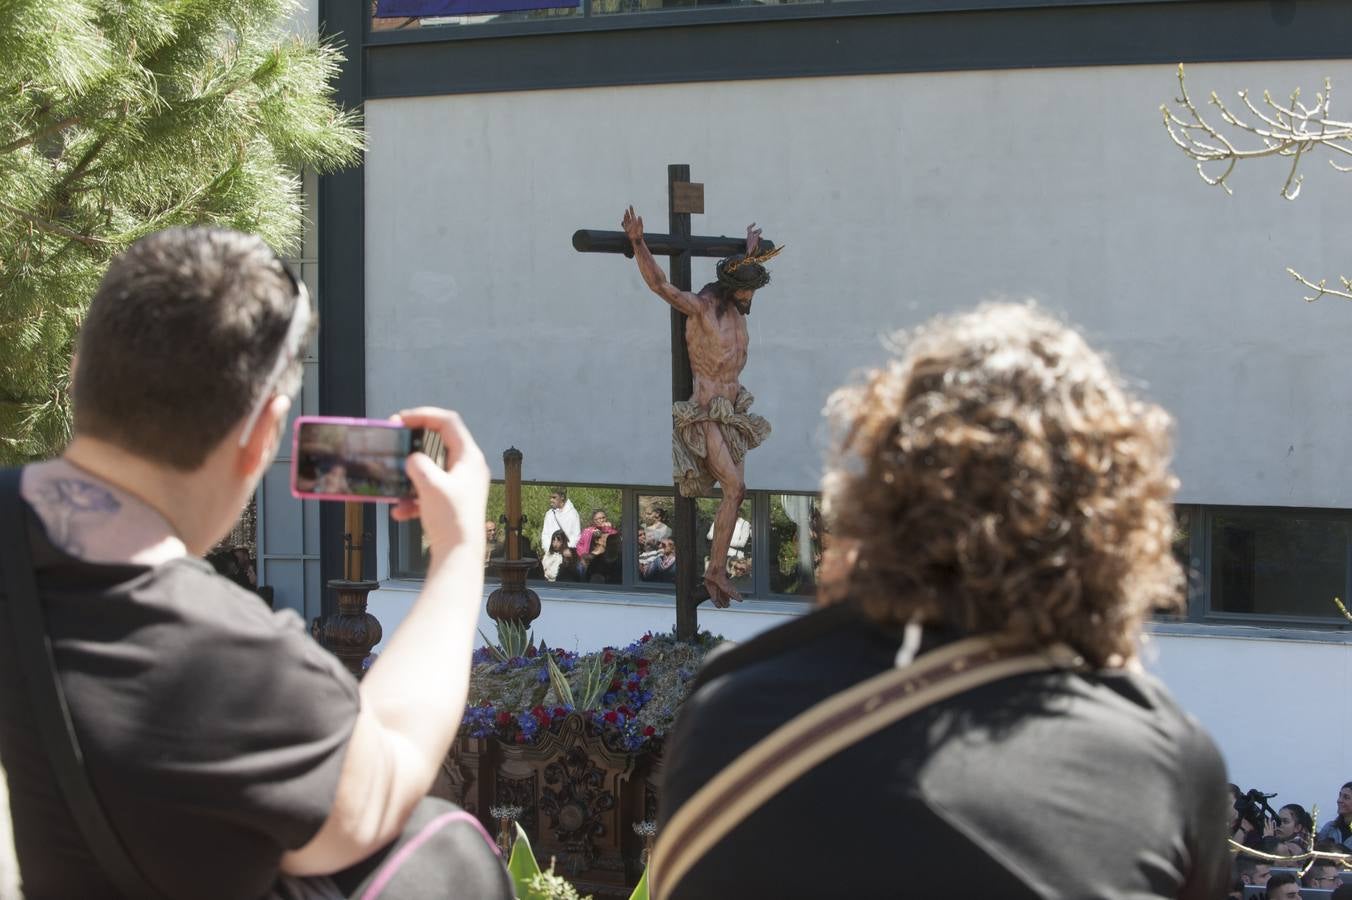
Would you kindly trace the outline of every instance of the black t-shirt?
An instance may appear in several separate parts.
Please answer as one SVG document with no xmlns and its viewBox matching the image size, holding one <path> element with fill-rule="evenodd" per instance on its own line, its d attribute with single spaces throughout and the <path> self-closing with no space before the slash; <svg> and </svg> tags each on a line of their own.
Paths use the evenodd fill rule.
<svg viewBox="0 0 1352 900">
<path fill-rule="evenodd" d="M 179 559 L 154 567 L 85 564 L 54 549 L 31 511 L 29 533 L 40 593 L 62 683 L 93 786 L 113 826 L 146 876 L 168 896 L 212 900 L 254 900 L 270 891 L 282 852 L 307 844 L 327 818 L 359 704 L 355 680 L 308 636 L 298 615 L 271 612 L 253 594 L 217 575 L 203 560 Z M 13 653 L 8 610 L 0 612 L 0 761 L 6 770 L 17 851 L 27 898 L 96 899 L 115 895 L 84 844 L 54 781 Z"/>
<path fill-rule="evenodd" d="M 825 897 L 1068 898 L 1216 898 L 1225 894 L 1229 863 L 1224 832 L 1229 794 L 1222 761 L 1209 737 L 1177 707 L 1154 678 L 1125 672 L 1078 674 L 1058 671 L 1017 676 L 982 687 L 919 711 L 825 761 L 758 809 L 697 863 L 666 900 L 714 900 L 726 897 L 821 898 Z M 661 817 L 664 821 L 731 760 L 810 705 L 892 666 L 900 642 L 841 606 L 816 612 L 711 658 L 681 712 L 664 754 Z M 922 653 L 945 640 L 927 632 Z"/>
</svg>

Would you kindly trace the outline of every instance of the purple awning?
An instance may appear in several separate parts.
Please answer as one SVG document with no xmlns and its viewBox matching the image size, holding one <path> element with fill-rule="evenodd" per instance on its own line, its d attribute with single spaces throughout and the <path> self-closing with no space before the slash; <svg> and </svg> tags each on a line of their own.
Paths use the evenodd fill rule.
<svg viewBox="0 0 1352 900">
<path fill-rule="evenodd" d="M 424 17 L 470 15 L 547 8 L 573 8 L 579 5 L 580 0 L 378 0 L 375 16 L 380 17 Z"/>
</svg>

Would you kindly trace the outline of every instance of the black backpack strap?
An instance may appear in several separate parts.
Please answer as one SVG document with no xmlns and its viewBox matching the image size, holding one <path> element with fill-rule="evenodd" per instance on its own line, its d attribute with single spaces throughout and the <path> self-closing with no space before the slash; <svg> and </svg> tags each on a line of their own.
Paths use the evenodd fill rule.
<svg viewBox="0 0 1352 900">
<path fill-rule="evenodd" d="M 21 469 L 13 468 L 0 472 L 0 551 L 15 655 L 28 690 L 38 731 L 66 804 L 86 843 L 104 874 L 124 897 L 133 899 L 162 897 L 131 860 L 105 814 L 87 778 L 79 744 L 59 680 L 38 592 L 27 536 L 28 515 L 20 494 Z"/>
</svg>

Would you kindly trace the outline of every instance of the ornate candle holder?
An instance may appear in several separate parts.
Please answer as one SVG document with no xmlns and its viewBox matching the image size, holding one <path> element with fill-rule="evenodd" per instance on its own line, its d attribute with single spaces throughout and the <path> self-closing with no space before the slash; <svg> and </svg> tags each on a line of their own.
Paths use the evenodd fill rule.
<svg viewBox="0 0 1352 900">
<path fill-rule="evenodd" d="M 501 581 L 501 586 L 490 594 L 487 603 L 487 614 L 496 621 L 515 621 L 525 627 L 540 615 L 541 606 L 538 594 L 526 587 L 526 576 L 539 562 L 533 558 L 521 558 L 521 542 L 526 518 L 521 511 L 521 468 L 523 453 L 512 446 L 504 452 L 506 513 L 501 519 L 506 531 L 506 559 L 489 560 L 489 568 L 496 571 Z"/>
</svg>

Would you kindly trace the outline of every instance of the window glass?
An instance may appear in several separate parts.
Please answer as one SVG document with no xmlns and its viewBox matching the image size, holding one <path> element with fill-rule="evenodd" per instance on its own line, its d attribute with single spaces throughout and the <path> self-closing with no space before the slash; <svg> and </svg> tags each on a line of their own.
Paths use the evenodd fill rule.
<svg viewBox="0 0 1352 900">
<path fill-rule="evenodd" d="M 687 9 L 710 9 L 736 7 L 754 7 L 765 8 L 802 3 L 817 3 L 823 0 L 769 0 L 765 3 L 758 0 L 591 0 L 591 15 L 606 15 Z"/>
<path fill-rule="evenodd" d="M 824 537 L 819 498 L 811 495 L 773 494 L 770 498 L 770 536 L 769 555 L 772 562 L 769 587 L 771 594 L 815 595 Z"/>
<path fill-rule="evenodd" d="M 542 21 L 677 10 L 707 10 L 739 7 L 768 9 L 788 5 L 821 3 L 825 0 L 375 0 L 372 5 L 371 28 L 373 32 L 405 31 L 433 27 L 470 27 L 478 25 Z"/>
<path fill-rule="evenodd" d="M 623 583 L 623 549 L 620 537 L 622 525 L 623 489 L 572 485 L 522 484 L 523 513 L 527 520 L 526 533 L 531 546 L 531 554 L 542 562 L 528 577 L 543 581 L 615 584 Z"/>
<path fill-rule="evenodd" d="M 1334 597 L 1347 598 L 1348 523 L 1340 519 L 1270 512 L 1216 511 L 1211 516 L 1209 584 L 1212 612 L 1324 617 L 1338 614 L 1332 602 Z"/>
<path fill-rule="evenodd" d="M 736 589 L 744 596 L 753 591 L 753 546 L 752 505 L 749 499 L 741 504 L 734 527 L 725 571 Z M 711 546 L 713 525 L 720 500 L 713 498 L 701 498 L 696 500 L 696 544 L 699 561 L 700 577 L 707 568 Z"/>
<path fill-rule="evenodd" d="M 674 501 L 672 495 L 646 495 L 640 494 L 638 498 L 638 509 L 639 521 L 636 533 L 637 569 L 640 582 L 665 587 L 674 591 L 675 577 L 675 546 L 672 528 L 674 520 Z"/>
</svg>

